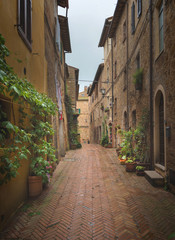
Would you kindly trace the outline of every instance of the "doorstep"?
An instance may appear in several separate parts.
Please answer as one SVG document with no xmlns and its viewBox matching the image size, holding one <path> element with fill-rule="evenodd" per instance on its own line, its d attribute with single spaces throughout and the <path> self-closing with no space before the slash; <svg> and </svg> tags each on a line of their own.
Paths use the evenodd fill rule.
<svg viewBox="0 0 175 240">
<path fill-rule="evenodd" d="M 145 173 L 145 178 L 149 181 L 152 186 L 157 187 L 163 187 L 164 185 L 164 179 L 160 174 L 155 171 L 144 171 Z"/>
</svg>

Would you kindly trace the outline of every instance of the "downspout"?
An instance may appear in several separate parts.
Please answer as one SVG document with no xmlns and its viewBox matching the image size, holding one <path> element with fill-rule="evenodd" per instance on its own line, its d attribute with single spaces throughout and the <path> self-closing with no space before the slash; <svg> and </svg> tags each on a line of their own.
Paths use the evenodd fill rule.
<svg viewBox="0 0 175 240">
<path fill-rule="evenodd" d="M 112 77 L 112 125 L 113 123 L 113 116 L 114 108 L 113 110 L 114 100 L 114 92 L 113 85 L 114 87 L 113 80 L 113 38 L 111 38 L 111 63 L 112 67 L 111 65 Z"/>
<path fill-rule="evenodd" d="M 114 108 L 113 110 L 114 102 L 114 91 L 113 87 L 114 89 L 113 76 L 113 38 L 111 38 L 111 64 L 112 78 L 112 145 L 114 148 L 114 130 L 113 132 L 114 127 L 113 124 L 114 126 L 113 120 L 113 116 Z"/>
<path fill-rule="evenodd" d="M 150 120 L 149 118 L 150 122 L 150 159 L 151 169 L 153 169 L 153 154 L 154 148 L 153 143 L 154 145 L 153 137 L 154 139 L 153 128 L 153 64 L 152 66 L 153 62 L 152 56 L 153 54 L 153 49 L 152 42 L 153 38 L 152 33 L 152 0 L 150 0 L 149 3 L 149 8 L 150 12 L 149 16 L 150 16 L 149 22 L 150 26 Z"/>
<path fill-rule="evenodd" d="M 126 52 L 127 50 L 126 55 L 126 59 L 127 57 L 126 62 L 126 83 L 127 87 L 126 85 L 127 90 L 126 88 L 127 94 L 127 130 L 129 130 L 129 88 L 128 73 L 128 66 L 129 62 L 128 61 L 128 57 L 129 53 L 127 52 L 129 52 L 128 47 L 128 35 L 129 37 L 128 30 L 128 21 L 129 23 L 128 18 L 128 1 L 127 3 L 127 17 L 126 22 L 127 20 L 126 26 L 127 24 L 127 30 L 126 43 L 127 47 Z"/>
</svg>

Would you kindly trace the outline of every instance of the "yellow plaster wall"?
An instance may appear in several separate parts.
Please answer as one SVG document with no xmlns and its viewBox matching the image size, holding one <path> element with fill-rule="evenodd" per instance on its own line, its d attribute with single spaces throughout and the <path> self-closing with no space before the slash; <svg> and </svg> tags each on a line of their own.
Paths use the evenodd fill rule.
<svg viewBox="0 0 175 240">
<path fill-rule="evenodd" d="M 17 26 L 13 26 L 17 24 L 17 0 L 1 0 L 0 5 L 0 32 L 4 37 L 6 41 L 6 45 L 10 51 L 10 56 L 8 60 L 9 65 L 13 67 L 15 72 L 17 73 L 19 77 L 24 77 L 34 85 L 39 92 L 46 92 L 46 79 L 45 74 L 46 74 L 45 70 L 46 66 L 45 61 L 44 29 L 44 0 L 36 1 L 32 1 L 32 52 L 30 52 L 24 42 L 21 38 L 18 33 Z M 24 75 L 24 66 L 26 69 L 26 75 Z M 18 59 L 22 61 L 23 62 L 18 62 Z"/>
</svg>

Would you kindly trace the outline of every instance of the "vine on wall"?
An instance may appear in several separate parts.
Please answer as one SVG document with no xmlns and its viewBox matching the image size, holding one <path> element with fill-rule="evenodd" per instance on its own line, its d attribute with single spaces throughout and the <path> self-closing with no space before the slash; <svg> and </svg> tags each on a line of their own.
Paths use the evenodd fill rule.
<svg viewBox="0 0 175 240">
<path fill-rule="evenodd" d="M 9 55 L 9 51 L 5 45 L 5 41 L 2 35 L 0 33 L 0 94 L 8 99 L 7 101 L 12 105 L 13 116 L 15 117 L 14 106 L 18 105 L 18 109 L 20 118 L 18 123 L 9 119 L 6 112 L 0 104 L 0 148 L 1 152 L 0 163 L 0 185 L 6 183 L 17 176 L 19 167 L 21 166 L 21 160 L 25 159 L 27 160 L 31 160 L 30 170 L 32 175 L 42 175 L 44 183 L 48 181 L 48 177 L 49 167 L 52 162 L 56 161 L 55 152 L 52 142 L 47 140 L 54 132 L 49 121 L 51 115 L 55 115 L 57 109 L 56 105 L 46 94 L 40 93 L 25 79 L 21 79 L 16 75 L 11 67 L 7 64 L 6 59 Z M 6 98 L 1 97 L 1 103 Z"/>
</svg>

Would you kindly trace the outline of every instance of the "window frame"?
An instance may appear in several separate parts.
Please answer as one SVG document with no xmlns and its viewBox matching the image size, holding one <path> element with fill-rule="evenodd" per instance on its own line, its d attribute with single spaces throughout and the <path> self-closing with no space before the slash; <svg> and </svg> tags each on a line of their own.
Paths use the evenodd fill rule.
<svg viewBox="0 0 175 240">
<path fill-rule="evenodd" d="M 126 21 L 126 19 L 123 24 L 123 44 L 125 42 L 127 34 Z"/>
<path fill-rule="evenodd" d="M 142 12 L 142 0 L 137 0 L 137 17 L 139 18 L 141 16 Z"/>
<path fill-rule="evenodd" d="M 164 21 L 164 17 L 163 6 L 163 0 L 160 2 L 159 9 L 158 17 L 159 27 L 159 53 L 161 53 L 163 51 L 164 47 L 164 23 L 163 25 Z M 162 18 L 162 26 L 161 23 L 161 16 Z"/>
<path fill-rule="evenodd" d="M 133 35 L 135 32 L 135 4 L 133 1 L 131 8 L 131 34 Z"/>
<path fill-rule="evenodd" d="M 140 64 L 140 53 L 139 51 L 136 57 L 136 69 L 140 69 L 141 65 Z"/>
<path fill-rule="evenodd" d="M 24 1 L 24 5 L 22 10 L 21 7 L 21 0 L 18 0 L 18 24 L 17 26 L 18 32 L 20 36 L 29 50 L 32 51 L 32 0 L 22 0 Z M 22 23 L 23 20 L 23 25 L 21 25 Z"/>
<path fill-rule="evenodd" d="M 116 80 L 117 76 L 117 61 L 115 61 L 114 66 L 114 77 Z"/>
</svg>

